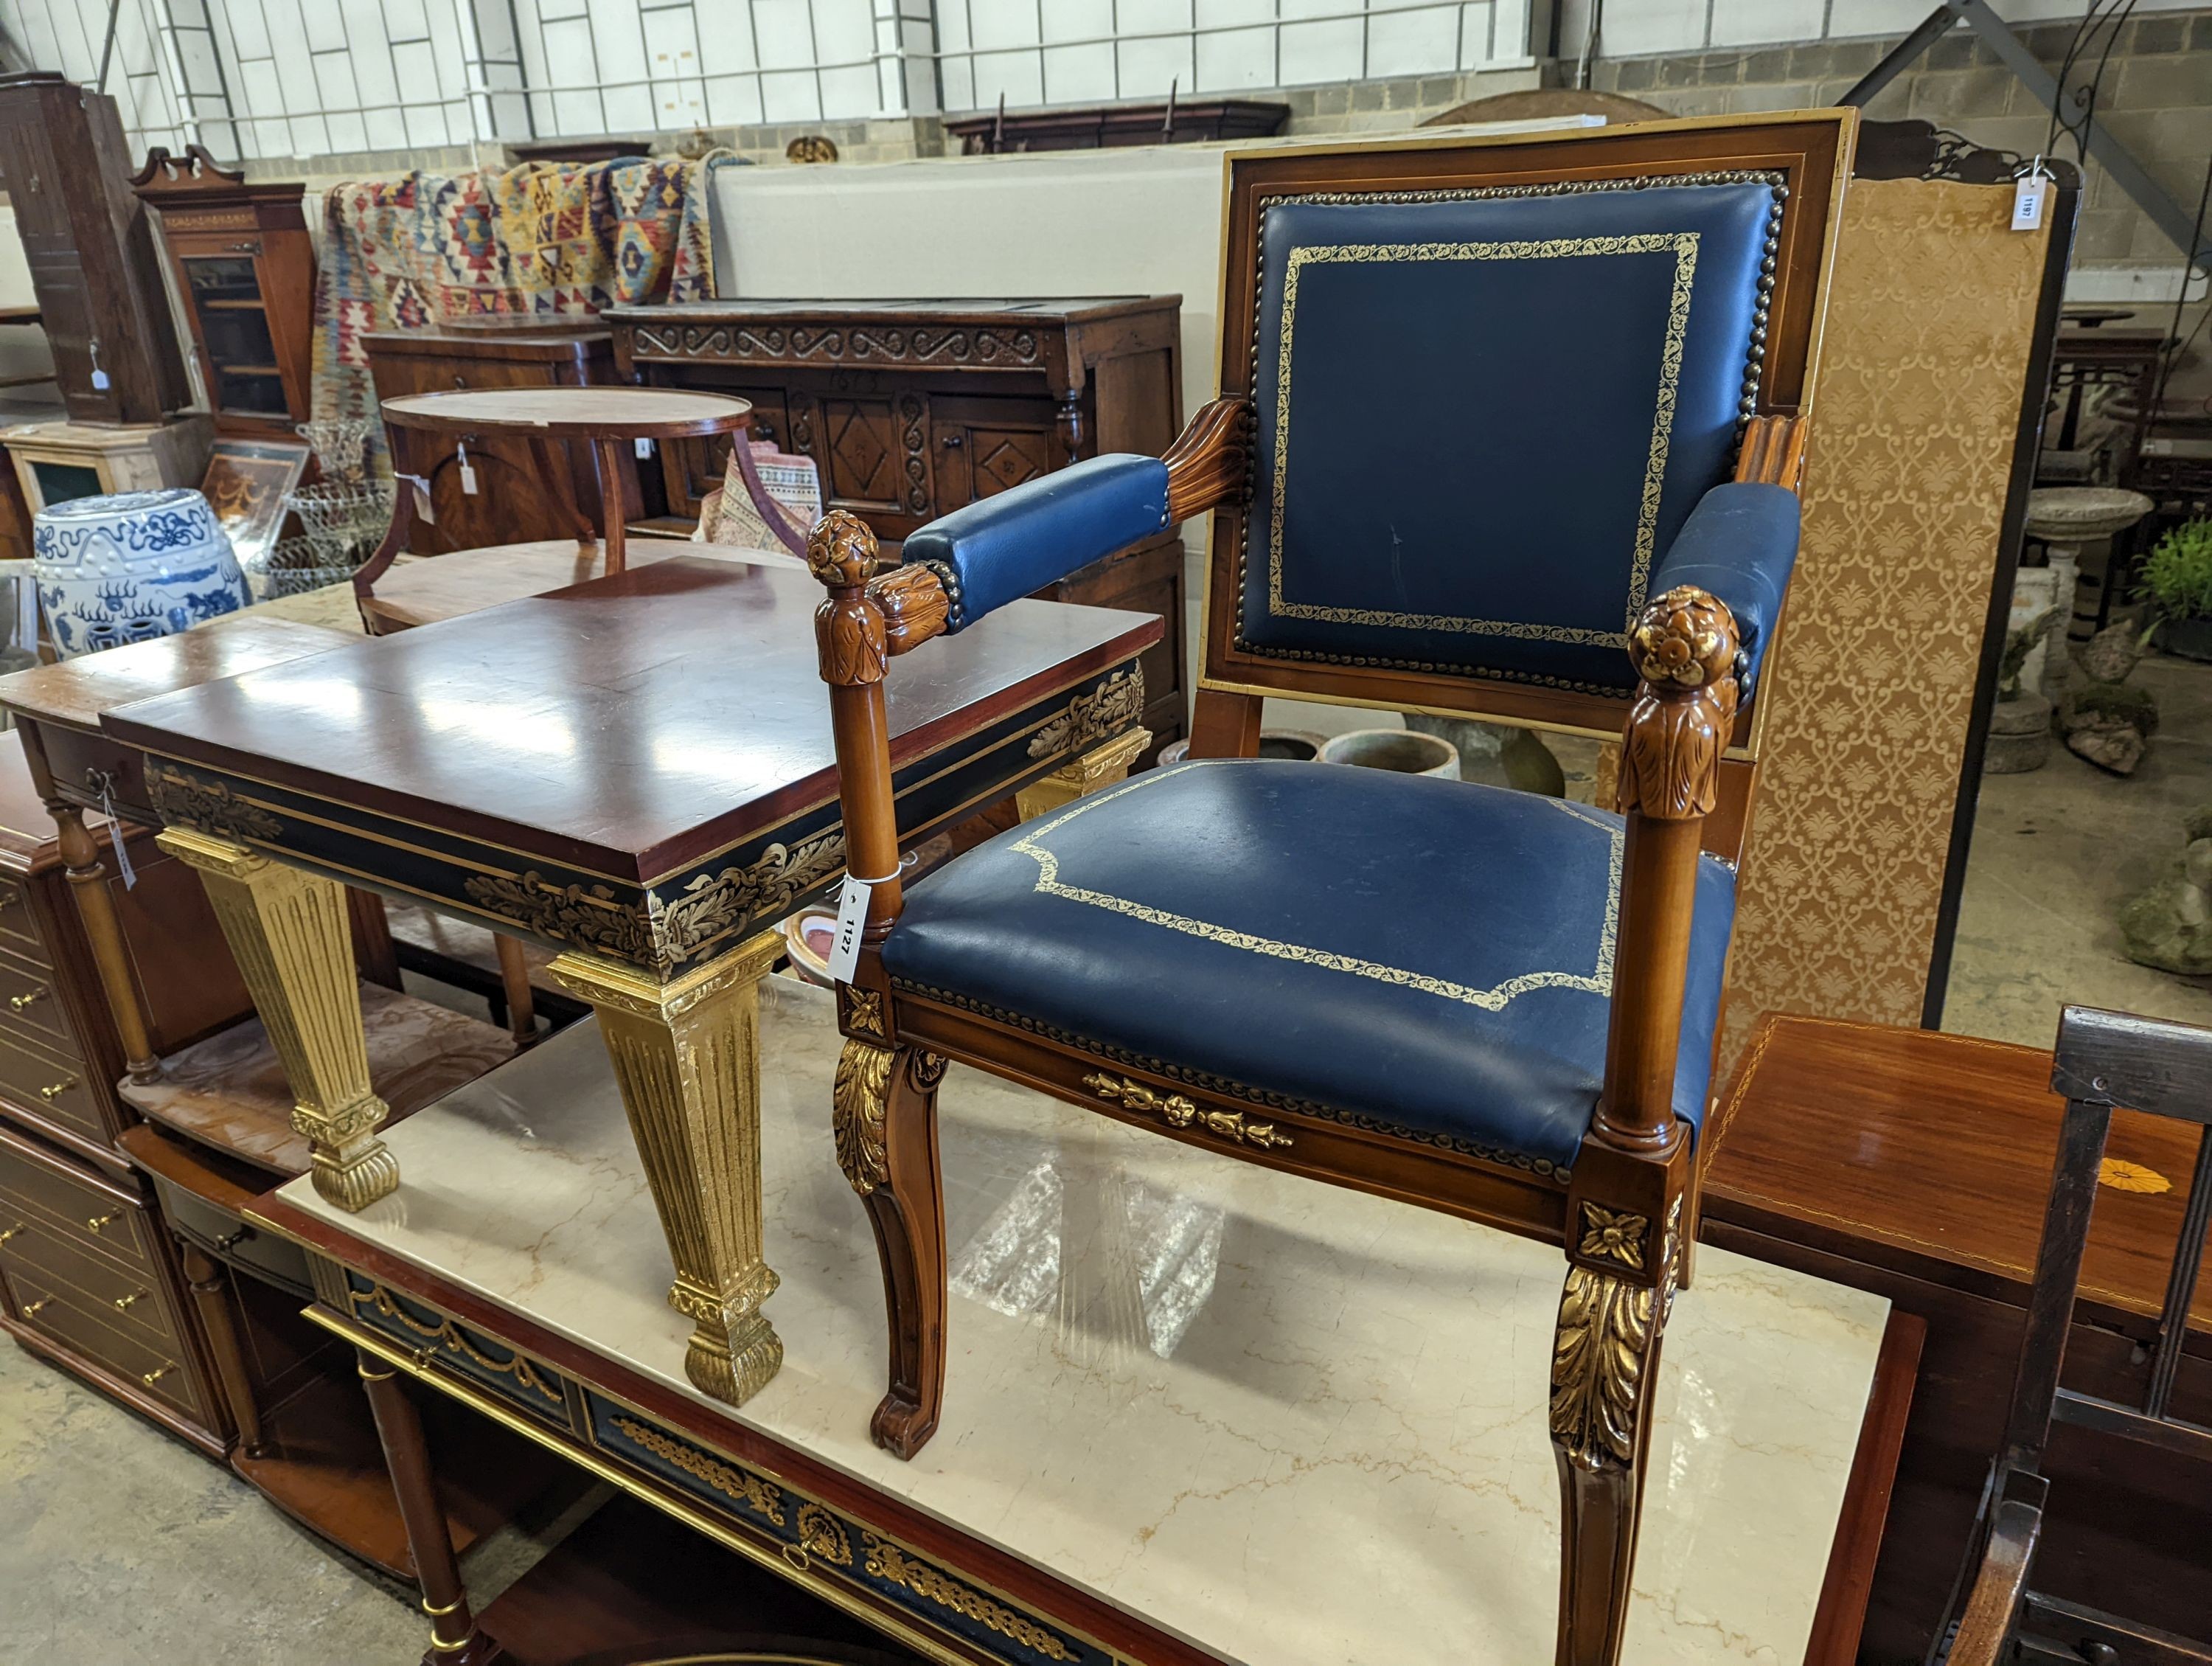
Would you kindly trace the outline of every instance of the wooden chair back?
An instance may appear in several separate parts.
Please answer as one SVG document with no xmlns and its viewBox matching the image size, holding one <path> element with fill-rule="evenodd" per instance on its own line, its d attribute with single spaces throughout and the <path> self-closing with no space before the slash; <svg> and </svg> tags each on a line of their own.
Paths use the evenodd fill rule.
<svg viewBox="0 0 2212 1666">
<path fill-rule="evenodd" d="M 2041 1470 L 2053 1424 L 2068 1424 L 2185 1458 L 2212 1462 L 2212 1429 L 2175 1416 L 2171 1405 L 2212 1220 L 2212 1030 L 2086 1007 L 2067 1007 L 2061 1018 L 2051 1085 L 2067 1101 L 2002 1448 L 1992 1468 L 1974 1552 L 1960 1580 L 1963 1614 L 1948 1657 L 1954 1666 L 2002 1658 L 2007 1645 L 2016 1645 L 2023 1660 L 2212 1663 L 2212 1646 L 2135 1624 L 2103 1610 L 2034 1592 L 2028 1584 L 2048 1483 Z M 2063 1366 L 2113 1109 L 2119 1107 L 2198 1125 L 2202 1128 L 2141 1402 L 2130 1405 L 2064 1387 Z M 1947 1640 L 1938 1634 L 1931 1661 Z"/>
<path fill-rule="evenodd" d="M 1824 112 L 1469 138 L 1462 136 L 1233 152 L 1228 160 L 1220 368 L 1222 398 L 1252 402 L 1252 490 L 1213 513 L 1202 690 L 1218 696 L 1279 696 L 1474 716 L 1617 739 L 1636 686 L 1625 639 L 1668 543 L 1704 489 L 1735 477 L 1795 485 L 1798 445 L 1780 440 L 1809 406 L 1839 198 L 1848 175 L 1853 112 Z M 1754 737 L 1748 709 L 1735 732 L 1740 748 Z"/>
</svg>

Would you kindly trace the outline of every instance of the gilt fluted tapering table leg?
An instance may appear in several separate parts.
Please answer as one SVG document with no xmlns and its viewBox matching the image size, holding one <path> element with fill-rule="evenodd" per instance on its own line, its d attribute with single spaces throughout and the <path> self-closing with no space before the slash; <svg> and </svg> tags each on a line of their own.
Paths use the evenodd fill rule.
<svg viewBox="0 0 2212 1666">
<path fill-rule="evenodd" d="M 547 969 L 556 982 L 594 1007 L 674 1264 L 669 1304 L 696 1322 L 684 1362 L 688 1378 L 699 1389 L 731 1404 L 743 1404 L 772 1378 L 782 1362 L 783 1346 L 762 1308 L 780 1281 L 763 1257 L 757 987 L 781 950 L 781 936 L 771 931 L 687 974 L 664 982 L 638 969 L 580 953 L 562 953 Z"/>
<path fill-rule="evenodd" d="M 1138 727 L 1085 752 L 1056 771 L 1017 792 L 1017 804 L 1021 820 L 1030 821 L 1125 779 L 1136 758 L 1151 745 L 1152 732 Z"/>
<path fill-rule="evenodd" d="M 171 826 L 158 837 L 161 848 L 198 871 L 259 1015 L 283 1064 L 295 1101 L 291 1123 L 311 1143 L 313 1184 L 320 1195 L 341 1208 L 356 1213 L 399 1184 L 398 1162 L 377 1135 L 390 1110 L 371 1085 L 345 888 L 327 879 L 265 857 L 246 846 L 188 827 Z"/>
</svg>

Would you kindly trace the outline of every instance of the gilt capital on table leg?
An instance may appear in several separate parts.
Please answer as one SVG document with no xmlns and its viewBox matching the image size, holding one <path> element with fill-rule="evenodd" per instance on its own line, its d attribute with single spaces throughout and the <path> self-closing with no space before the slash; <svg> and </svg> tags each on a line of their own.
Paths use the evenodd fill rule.
<svg viewBox="0 0 2212 1666">
<path fill-rule="evenodd" d="M 1017 804 L 1021 820 L 1029 821 L 1125 779 L 1133 763 L 1152 742 L 1152 732 L 1139 727 L 1086 751 L 1050 775 L 1017 792 Z"/>
<path fill-rule="evenodd" d="M 780 1281 L 764 1260 L 761 1195 L 757 985 L 781 949 L 781 935 L 767 932 L 697 970 L 664 982 L 644 970 L 587 955 L 564 952 L 547 970 L 562 987 L 593 1005 L 674 1264 L 669 1303 L 696 1323 L 685 1359 L 687 1377 L 699 1389 L 731 1404 L 742 1404 L 772 1378 L 782 1362 L 783 1346 L 762 1308 Z"/>
<path fill-rule="evenodd" d="M 333 881 L 269 858 L 244 845 L 185 826 L 172 826 L 159 835 L 160 847 L 197 871 L 295 1096 L 292 1126 L 311 1143 L 313 1183 L 321 1196 L 353 1213 L 396 1189 L 400 1179 L 397 1161 L 376 1134 L 390 1110 L 372 1089 L 344 888 Z"/>
</svg>

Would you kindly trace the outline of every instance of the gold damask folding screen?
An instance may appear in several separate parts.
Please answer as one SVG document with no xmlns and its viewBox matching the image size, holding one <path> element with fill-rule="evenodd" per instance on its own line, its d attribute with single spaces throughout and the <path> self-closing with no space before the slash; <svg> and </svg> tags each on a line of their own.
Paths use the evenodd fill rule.
<svg viewBox="0 0 2212 1666">
<path fill-rule="evenodd" d="M 1846 197 L 1806 473 L 1802 546 L 1785 629 L 1760 696 L 1768 708 L 1757 810 L 1742 873 L 1722 1047 L 1722 1080 L 1762 1013 L 1779 1010 L 1910 1026 L 1922 1021 L 1963 760 L 2051 230 L 2011 231 L 2012 185 L 1859 178 Z"/>
</svg>

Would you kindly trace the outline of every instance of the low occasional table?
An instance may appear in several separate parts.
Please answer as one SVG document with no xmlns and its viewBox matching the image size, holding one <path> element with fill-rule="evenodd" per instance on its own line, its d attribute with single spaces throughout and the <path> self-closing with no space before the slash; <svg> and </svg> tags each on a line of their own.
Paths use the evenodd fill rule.
<svg viewBox="0 0 2212 1666">
<path fill-rule="evenodd" d="M 708 438 L 746 429 L 754 408 L 744 398 L 667 389 L 589 387 L 465 390 L 404 396 L 383 402 L 380 413 L 388 425 L 430 434 L 463 446 L 481 435 L 518 436 L 528 442 L 543 478 L 549 483 L 567 478 L 550 447 L 554 441 L 579 440 L 591 442 L 599 460 L 606 575 L 625 570 L 626 533 L 622 448 L 636 441 Z M 375 556 L 356 575 L 356 592 L 364 599 L 404 544 L 413 510 L 413 496 L 404 489 L 398 496 L 392 531 Z M 601 535 L 579 514 L 579 542 L 589 545 Z M 750 470 L 750 452 L 745 452 L 739 465 Z"/>
<path fill-rule="evenodd" d="M 957 1379 L 937 1440 L 909 1462 L 874 1447 L 867 1433 L 882 1376 L 882 1281 L 866 1213 L 840 1172 L 827 1123 L 839 1045 L 832 994 L 777 976 L 758 996 L 766 1249 L 788 1279 L 778 1304 L 791 1343 L 785 1371 L 738 1411 L 706 1396 L 674 1366 L 685 1323 L 650 1293 L 665 1268 L 651 1178 L 611 1116 L 619 1068 L 579 1025 L 391 1130 L 408 1172 L 447 1177 L 392 1207 L 349 1214 L 300 1181 L 252 1205 L 255 1219 L 308 1250 L 318 1298 L 309 1316 L 362 1350 L 366 1373 L 472 1407 L 945 1666 L 1521 1666 L 1551 1657 L 1558 1579 L 1555 1488 L 1543 1410 L 1555 1316 L 1556 1251 L 1501 1232 L 1158 1140 L 956 1065 L 939 1092 Z M 1918 1327 L 1877 1298 L 1708 1248 L 1669 1322 L 1626 1654 L 1638 1666 L 1849 1663 L 1911 1379 Z M 459 1586 L 439 1586 L 444 1657 L 497 1647 L 504 1598 L 476 1634 Z"/>
<path fill-rule="evenodd" d="M 2051 1053 L 1974 1037 L 1794 1016 L 1763 1019 L 1710 1126 L 1702 1241 L 1885 1296 L 1928 1324 L 1926 1350 L 1892 1506 L 1894 1529 L 1875 1579 L 1868 1620 L 1868 1659 L 1885 1663 L 1919 1659 L 1943 1608 L 2002 1428 L 2064 1104 L 2050 1091 Z M 2079 1464 L 2063 1431 L 2052 1449 L 2060 1475 L 2038 1557 L 2038 1586 L 2114 1605 L 2154 1624 L 2203 1634 L 2208 1613 L 2203 1549 L 2212 1539 L 2212 1474 L 2166 1454 L 2100 1451 Z M 2065 1366 L 2069 1385 L 2133 1404 L 2142 1399 L 2148 1342 L 2180 1225 L 2197 1142 L 2169 1121 L 2116 1112 Z M 2173 1406 L 2181 1415 L 2212 1422 L 2212 1286 L 2199 1286 Z"/>
<path fill-rule="evenodd" d="M 676 1264 L 670 1301 L 695 1321 L 685 1368 L 706 1392 L 739 1403 L 775 1373 L 782 1347 L 762 1308 L 779 1280 L 763 1257 L 753 989 L 780 951 L 769 927 L 840 879 L 845 858 L 827 696 L 817 678 L 812 620 L 822 591 L 807 573 L 739 561 L 678 558 L 106 712 L 103 732 L 145 754 L 144 794 L 167 826 L 163 847 L 198 867 L 291 1079 L 319 1194 L 358 1212 L 400 1186 L 398 1160 L 378 1134 L 386 1108 L 368 1086 L 341 899 L 346 883 L 448 912 L 555 950 L 554 979 L 596 1009 Z M 1162 632 L 1156 617 L 1023 600 L 992 615 L 920 662 L 895 660 L 886 684 L 902 848 L 1134 733 L 1143 706 L 1138 657 Z"/>
</svg>

